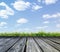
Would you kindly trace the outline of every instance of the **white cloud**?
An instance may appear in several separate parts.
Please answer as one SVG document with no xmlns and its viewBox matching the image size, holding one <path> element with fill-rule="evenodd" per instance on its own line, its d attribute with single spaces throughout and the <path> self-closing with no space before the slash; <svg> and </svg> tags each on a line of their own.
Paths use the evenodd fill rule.
<svg viewBox="0 0 60 52">
<path fill-rule="evenodd" d="M 24 18 L 21 18 L 17 20 L 17 23 L 20 24 L 27 23 L 28 21 L 28 20 Z"/>
<path fill-rule="evenodd" d="M 4 28 L 5 29 L 9 28 L 6 26 L 0 26 L 0 29 Z"/>
<path fill-rule="evenodd" d="M 0 10 L 0 17 L 3 18 L 8 18 L 7 11 L 5 10 Z"/>
<path fill-rule="evenodd" d="M 6 25 L 8 23 L 4 22 L 0 22 L 0 27 L 2 27 Z"/>
<path fill-rule="evenodd" d="M 41 29 L 43 27 L 36 27 L 36 29 Z"/>
<path fill-rule="evenodd" d="M 57 24 L 56 27 L 59 28 L 60 28 L 60 24 Z"/>
<path fill-rule="evenodd" d="M 43 7 L 36 4 L 35 3 L 32 7 L 32 10 L 38 10 L 42 8 Z"/>
<path fill-rule="evenodd" d="M 8 28 L 6 25 L 4 28 Z"/>
<path fill-rule="evenodd" d="M 24 28 L 24 30 L 29 31 L 27 30 L 31 30 L 28 28 Z"/>
<path fill-rule="evenodd" d="M 57 14 L 51 14 L 53 15 L 48 14 L 44 14 L 43 17 L 44 18 L 56 18 L 60 17 L 60 13 L 55 13 Z"/>
<path fill-rule="evenodd" d="M 47 5 L 51 4 L 55 4 L 58 0 L 44 0 L 43 3 L 45 3 Z"/>
<path fill-rule="evenodd" d="M 48 27 L 49 26 L 39 26 L 41 27 L 36 27 L 36 29 L 44 29 Z"/>
<path fill-rule="evenodd" d="M 1 1 L 0 6 L 2 6 L 6 8 L 5 10 L 0 10 L 0 17 L 3 18 L 8 18 L 9 15 L 14 15 L 14 12 L 6 3 L 2 2 Z"/>
<path fill-rule="evenodd" d="M 31 3 L 29 2 L 25 2 L 21 0 L 17 0 L 19 1 L 16 1 L 13 3 L 12 4 L 15 9 L 19 11 L 23 11 L 29 8 Z"/>
<path fill-rule="evenodd" d="M 36 1 L 41 2 L 41 0 L 38 0 Z"/>
<path fill-rule="evenodd" d="M 60 22 L 60 18 L 58 21 Z"/>
<path fill-rule="evenodd" d="M 49 22 L 50 21 L 45 21 L 42 23 L 48 24 Z"/>
</svg>

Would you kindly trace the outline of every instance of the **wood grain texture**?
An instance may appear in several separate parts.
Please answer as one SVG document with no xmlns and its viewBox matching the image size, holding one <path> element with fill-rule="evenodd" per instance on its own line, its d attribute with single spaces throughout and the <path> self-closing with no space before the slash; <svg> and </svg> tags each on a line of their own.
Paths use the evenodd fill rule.
<svg viewBox="0 0 60 52">
<path fill-rule="evenodd" d="M 60 52 L 60 38 L 41 38 L 33 37 L 35 38 L 31 37 L 27 37 L 29 38 L 24 37 L 20 38 L 22 37 L 19 37 L 15 38 L 0 38 L 0 52 Z"/>
</svg>

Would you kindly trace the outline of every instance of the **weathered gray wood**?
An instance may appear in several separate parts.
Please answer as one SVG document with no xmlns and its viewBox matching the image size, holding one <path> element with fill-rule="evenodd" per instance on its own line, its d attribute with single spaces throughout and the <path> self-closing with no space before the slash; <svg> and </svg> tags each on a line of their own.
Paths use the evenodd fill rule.
<svg viewBox="0 0 60 52">
<path fill-rule="evenodd" d="M 18 39 L 19 38 L 15 38 L 13 39 L 12 39 L 1 46 L 0 47 L 1 47 L 0 50 L 2 52 L 4 52 L 8 50 Z"/>
<path fill-rule="evenodd" d="M 55 49 L 51 46 L 42 40 L 38 38 L 35 38 L 35 39 L 40 46 L 43 50 L 45 52 L 59 52 L 59 51 Z"/>
<path fill-rule="evenodd" d="M 60 39 L 56 38 L 51 39 L 53 38 L 47 38 L 50 39 L 52 41 L 57 43 L 60 44 Z"/>
<path fill-rule="evenodd" d="M 26 42 L 26 38 L 23 38 L 17 42 L 14 46 L 7 51 L 8 52 L 23 52 L 25 47 Z"/>
<path fill-rule="evenodd" d="M 26 42 L 26 38 L 25 37 L 23 38 L 19 39 L 21 38 L 0 38 L 0 52 L 24 52 L 25 49 L 27 51 L 25 52 L 60 52 L 60 39 L 58 38 L 31 38 L 33 37 L 29 38 L 28 36 L 27 43 Z M 25 46 L 26 44 L 26 48 Z M 42 51 L 42 50 L 43 50 L 44 51 Z"/>
<path fill-rule="evenodd" d="M 43 52 L 41 50 L 33 39 L 34 38 L 28 38 L 27 43 L 27 47 L 26 52 Z"/>
<path fill-rule="evenodd" d="M 60 45 L 53 42 L 47 39 L 45 39 L 43 38 L 44 41 L 55 48 L 60 51 Z"/>
<path fill-rule="evenodd" d="M 4 45 L 5 44 L 11 40 L 13 38 L 4 38 L 0 40 L 0 46 Z"/>
</svg>

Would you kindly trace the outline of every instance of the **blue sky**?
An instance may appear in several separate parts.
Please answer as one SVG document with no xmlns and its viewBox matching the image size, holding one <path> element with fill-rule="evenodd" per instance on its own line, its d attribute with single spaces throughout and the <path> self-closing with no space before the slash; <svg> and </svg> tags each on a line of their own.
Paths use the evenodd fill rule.
<svg viewBox="0 0 60 52">
<path fill-rule="evenodd" d="M 36 32 L 40 31 L 44 30 L 42 31 L 53 32 L 57 32 L 55 31 L 60 32 L 60 5 L 59 7 L 60 3 L 60 0 L 0 0 L 0 32 L 17 32 L 15 31 L 20 32 Z"/>
</svg>

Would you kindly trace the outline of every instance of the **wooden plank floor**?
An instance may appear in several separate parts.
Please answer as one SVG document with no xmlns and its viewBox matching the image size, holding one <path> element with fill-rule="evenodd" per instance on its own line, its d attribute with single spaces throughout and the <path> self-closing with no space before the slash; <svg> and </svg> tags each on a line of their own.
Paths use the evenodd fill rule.
<svg viewBox="0 0 60 52">
<path fill-rule="evenodd" d="M 60 52 L 60 38 L 45 38 L 39 37 L 41 38 L 36 37 L 32 38 L 34 37 L 20 37 L 14 38 L 15 37 L 10 38 L 12 37 L 7 38 L 3 37 L 1 38 L 0 39 L 0 52 Z"/>
</svg>

